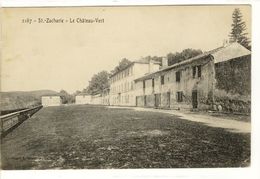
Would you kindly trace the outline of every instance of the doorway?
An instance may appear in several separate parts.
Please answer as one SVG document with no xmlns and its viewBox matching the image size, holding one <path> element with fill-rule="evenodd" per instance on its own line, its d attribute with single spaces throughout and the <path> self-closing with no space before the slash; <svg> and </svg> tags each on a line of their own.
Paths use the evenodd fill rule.
<svg viewBox="0 0 260 179">
<path fill-rule="evenodd" d="M 170 92 L 167 92 L 167 99 L 166 103 L 167 101 L 166 106 L 168 108 L 170 108 Z"/>
<path fill-rule="evenodd" d="M 155 108 L 158 108 L 160 106 L 161 100 L 161 95 L 159 94 L 155 94 Z"/>
<path fill-rule="evenodd" d="M 193 109 L 197 109 L 198 107 L 198 94 L 197 90 L 193 90 L 195 91 L 192 91 L 192 105 Z"/>
</svg>

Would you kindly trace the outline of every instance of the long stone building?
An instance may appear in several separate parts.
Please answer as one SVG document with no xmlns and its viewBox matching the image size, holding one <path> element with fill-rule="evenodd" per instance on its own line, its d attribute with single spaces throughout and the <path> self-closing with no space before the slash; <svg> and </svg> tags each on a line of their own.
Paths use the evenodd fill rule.
<svg viewBox="0 0 260 179">
<path fill-rule="evenodd" d="M 135 80 L 135 84 L 136 106 L 140 106 L 162 108 L 174 108 L 181 109 L 185 108 L 190 109 L 210 109 L 216 102 L 215 97 L 225 97 L 228 93 L 226 86 L 243 90 L 250 89 L 250 73 L 250 66 L 251 52 L 236 42 L 222 47 L 215 49 L 192 58 L 161 69 L 153 73 L 148 74 L 136 79 Z M 235 77 L 240 76 L 245 79 L 235 78 Z M 218 96 L 220 89 L 223 93 Z M 226 106 L 221 104 L 220 109 Z"/>
</svg>

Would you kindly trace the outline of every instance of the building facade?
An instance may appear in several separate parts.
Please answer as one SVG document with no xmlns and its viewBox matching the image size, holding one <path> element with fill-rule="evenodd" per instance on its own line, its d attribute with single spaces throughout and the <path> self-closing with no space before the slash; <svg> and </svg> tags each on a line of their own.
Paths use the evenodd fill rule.
<svg viewBox="0 0 260 179">
<path fill-rule="evenodd" d="M 211 108 L 215 101 L 215 95 L 219 81 L 216 77 L 216 70 L 220 64 L 230 64 L 231 60 L 236 62 L 239 60 L 246 61 L 250 55 L 250 51 L 237 43 L 234 43 L 202 54 L 195 57 L 167 67 L 153 73 L 146 75 L 135 80 L 136 105 L 140 106 L 160 108 L 183 109 L 207 109 Z M 242 71 L 237 70 L 237 74 L 244 73 L 245 69 Z M 231 81 L 221 80 L 229 83 Z M 246 66 L 250 68 L 250 64 Z M 224 69 L 221 73 L 225 73 Z"/>
<path fill-rule="evenodd" d="M 110 86 L 109 99 L 109 104 L 112 105 L 133 106 L 137 105 L 136 104 L 136 100 L 135 85 L 134 80 L 146 74 L 159 70 L 160 64 L 160 62 L 155 61 L 147 59 L 141 59 L 143 60 L 135 61 L 133 62 L 124 69 L 117 72 L 111 75 L 109 81 Z"/>
<path fill-rule="evenodd" d="M 101 104 L 104 105 L 110 105 L 110 89 L 108 88 L 106 89 L 104 89 L 101 95 L 102 100 L 101 98 Z"/>
<path fill-rule="evenodd" d="M 62 100 L 61 96 L 42 96 L 41 98 L 41 102 L 44 107 L 51 106 L 60 106 L 62 104 Z"/>
<path fill-rule="evenodd" d="M 91 98 L 90 104 L 99 105 L 103 104 L 102 103 L 102 95 L 100 94 L 96 94 L 98 95 L 92 95 Z"/>
<path fill-rule="evenodd" d="M 75 96 L 75 103 L 78 104 L 90 104 L 91 102 L 91 96 L 86 94 L 79 94 Z"/>
</svg>

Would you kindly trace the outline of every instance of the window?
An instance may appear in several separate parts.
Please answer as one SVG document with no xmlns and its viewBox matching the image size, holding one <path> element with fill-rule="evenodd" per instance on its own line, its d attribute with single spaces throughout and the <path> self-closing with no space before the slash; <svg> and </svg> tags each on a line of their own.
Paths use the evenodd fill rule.
<svg viewBox="0 0 260 179">
<path fill-rule="evenodd" d="M 164 75 L 162 75 L 161 78 L 161 85 L 164 85 Z"/>
<path fill-rule="evenodd" d="M 154 79 L 152 79 L 152 86 L 154 89 Z"/>
<path fill-rule="evenodd" d="M 143 88 L 145 88 L 145 79 L 143 82 Z"/>
<path fill-rule="evenodd" d="M 176 82 L 180 82 L 181 74 L 181 72 L 179 71 L 177 72 L 176 73 Z"/>
<path fill-rule="evenodd" d="M 133 82 L 131 82 L 131 90 L 133 90 Z"/>
<path fill-rule="evenodd" d="M 193 66 L 192 70 L 193 78 L 197 77 L 196 76 L 196 66 Z"/>
<path fill-rule="evenodd" d="M 199 65 L 198 67 L 197 65 L 198 71 L 198 77 L 201 77 L 201 65 Z"/>
<path fill-rule="evenodd" d="M 177 93 L 177 102 L 182 102 L 183 100 L 183 93 L 184 92 L 180 91 L 178 92 Z"/>
</svg>

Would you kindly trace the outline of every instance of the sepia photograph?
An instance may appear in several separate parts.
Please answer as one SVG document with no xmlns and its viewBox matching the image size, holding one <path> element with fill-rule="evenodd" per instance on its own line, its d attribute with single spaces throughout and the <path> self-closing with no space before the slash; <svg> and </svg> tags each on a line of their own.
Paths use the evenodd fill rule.
<svg viewBox="0 0 260 179">
<path fill-rule="evenodd" d="M 251 40 L 251 4 L 220 5 L 170 5 L 138 6 L 101 6 L 79 7 L 2 7 L 1 32 L 1 96 L 0 100 L 1 124 L 1 170 L 53 170 L 76 169 L 157 169 L 220 168 L 247 168 L 251 166 Z"/>
</svg>

